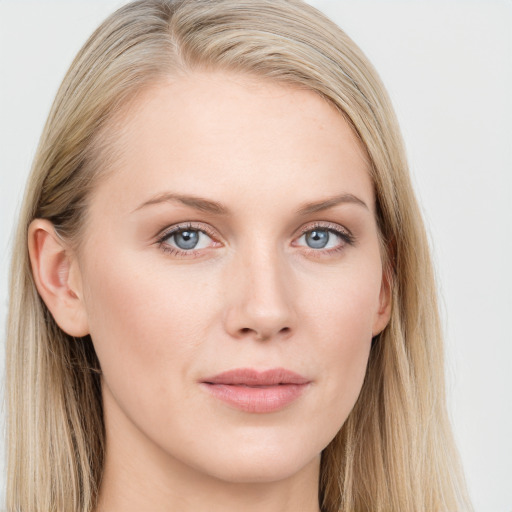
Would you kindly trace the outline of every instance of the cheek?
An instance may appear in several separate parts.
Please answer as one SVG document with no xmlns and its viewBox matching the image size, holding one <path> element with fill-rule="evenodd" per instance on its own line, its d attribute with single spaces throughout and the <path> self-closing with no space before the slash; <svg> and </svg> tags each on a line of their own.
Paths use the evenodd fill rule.
<svg viewBox="0 0 512 512">
<path fill-rule="evenodd" d="M 311 297 L 309 309 L 315 315 L 310 324 L 316 331 L 310 337 L 317 340 L 318 348 L 312 354 L 317 366 L 324 368 L 321 377 L 325 389 L 322 414 L 330 417 L 333 425 L 341 426 L 355 403 L 360 392 L 365 375 L 371 345 L 373 323 L 379 307 L 380 279 L 379 265 L 365 267 L 362 271 L 346 272 L 338 278 L 321 294 L 319 288 L 315 297 Z"/>
<path fill-rule="evenodd" d="M 119 388 L 119 399 L 128 387 L 127 381 L 134 382 L 150 396 L 159 394 L 164 389 L 168 389 L 171 379 L 174 385 L 188 370 L 188 365 L 198 347 L 210 315 L 209 304 L 215 303 L 214 298 L 207 299 L 208 289 L 203 286 L 190 286 L 190 282 L 178 271 L 168 272 L 163 279 L 161 270 L 147 268 L 139 259 L 118 257 L 105 264 L 99 263 L 89 268 L 87 284 L 84 293 L 89 320 L 91 337 L 101 364 L 105 381 L 112 389 Z"/>
</svg>

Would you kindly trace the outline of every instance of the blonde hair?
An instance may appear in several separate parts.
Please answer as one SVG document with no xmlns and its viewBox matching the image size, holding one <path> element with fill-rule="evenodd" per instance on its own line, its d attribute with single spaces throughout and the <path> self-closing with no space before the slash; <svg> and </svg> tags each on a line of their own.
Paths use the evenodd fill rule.
<svg viewBox="0 0 512 512">
<path fill-rule="evenodd" d="M 35 289 L 27 247 L 28 226 L 35 217 L 52 220 L 59 235 L 79 245 L 81 228 L 86 217 L 88 195 L 107 167 L 109 122 L 137 92 L 158 80 L 194 69 L 220 69 L 243 73 L 308 89 L 327 99 L 349 121 L 367 151 L 376 195 L 378 221 L 393 302 L 390 324 L 373 341 L 366 377 L 358 401 L 338 434 L 322 453 L 319 498 L 323 512 L 442 511 L 470 510 L 447 415 L 445 400 L 442 339 L 437 307 L 435 285 L 427 238 L 411 186 L 399 129 L 390 101 L 373 67 L 343 31 L 314 8 L 298 0 L 141 0 L 120 8 L 97 29 L 74 60 L 58 92 L 43 133 L 25 195 L 12 259 L 7 357 L 8 451 L 7 511 L 11 512 L 90 511 L 94 508 L 101 479 L 105 448 L 98 361 L 89 336 L 74 340 L 59 328 Z"/>
</svg>

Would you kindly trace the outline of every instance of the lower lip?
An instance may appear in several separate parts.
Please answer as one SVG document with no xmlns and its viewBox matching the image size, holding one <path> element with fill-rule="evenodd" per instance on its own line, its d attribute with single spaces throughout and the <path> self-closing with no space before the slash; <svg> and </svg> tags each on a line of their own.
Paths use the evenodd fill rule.
<svg viewBox="0 0 512 512">
<path fill-rule="evenodd" d="M 230 405 L 244 412 L 257 413 L 268 413 L 277 411 L 282 409 L 293 402 L 300 397 L 305 390 L 308 384 L 283 384 L 268 386 L 256 386 L 252 387 L 239 385 L 201 383 L 213 396 Z"/>
</svg>

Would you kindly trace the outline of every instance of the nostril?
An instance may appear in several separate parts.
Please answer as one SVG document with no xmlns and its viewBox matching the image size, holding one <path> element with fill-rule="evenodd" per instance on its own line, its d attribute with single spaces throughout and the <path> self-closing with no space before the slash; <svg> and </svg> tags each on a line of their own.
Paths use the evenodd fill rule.
<svg viewBox="0 0 512 512">
<path fill-rule="evenodd" d="M 239 332 L 243 335 L 248 335 L 246 334 L 252 333 L 256 334 L 256 338 L 259 340 L 263 341 L 271 338 L 273 336 L 272 335 L 268 333 L 265 335 L 261 334 L 263 333 L 259 333 L 255 330 L 250 328 L 245 327 L 247 328 L 241 328 Z M 278 335 L 288 336 L 291 332 L 291 329 L 288 327 L 282 327 L 284 328 L 280 329 Z"/>
</svg>

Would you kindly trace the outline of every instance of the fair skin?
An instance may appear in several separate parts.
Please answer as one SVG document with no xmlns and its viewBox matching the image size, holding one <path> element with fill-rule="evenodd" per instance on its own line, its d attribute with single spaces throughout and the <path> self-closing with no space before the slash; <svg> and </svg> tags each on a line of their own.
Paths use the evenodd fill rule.
<svg viewBox="0 0 512 512">
<path fill-rule="evenodd" d="M 91 335 L 101 366 L 107 448 L 98 512 L 180 511 L 317 512 L 320 454 L 344 423 L 360 392 L 373 336 L 381 332 L 390 318 L 389 290 L 383 272 L 375 213 L 375 199 L 365 154 L 343 116 L 313 92 L 225 72 L 196 72 L 149 88 L 131 104 L 116 145 L 120 156 L 92 194 L 83 242 L 77 254 L 57 238 L 49 221 L 37 219 L 30 225 L 29 246 L 37 288 L 61 328 L 73 336 Z M 281 382 L 279 389 L 254 385 L 254 399 L 246 399 L 247 385 L 233 403 L 219 398 L 210 377 L 240 367 L 258 372 L 283 368 L 303 377 L 304 382 L 296 386 Z M 200 197 L 223 205 L 225 211 L 204 208 L 204 203 L 173 199 L 164 194 Z M 278 391 L 298 388 L 296 395 L 281 404 Z M 306 204 L 323 202 L 337 197 L 336 201 L 303 212 Z M 181 233 L 169 234 L 169 228 L 182 227 Z"/>
</svg>

